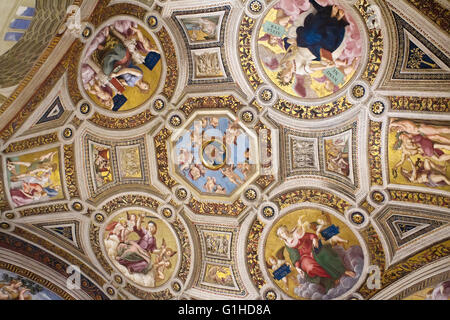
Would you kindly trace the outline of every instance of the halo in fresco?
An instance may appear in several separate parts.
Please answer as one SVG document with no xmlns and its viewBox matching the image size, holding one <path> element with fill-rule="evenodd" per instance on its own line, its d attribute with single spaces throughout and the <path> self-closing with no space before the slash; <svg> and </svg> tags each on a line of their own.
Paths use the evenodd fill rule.
<svg viewBox="0 0 450 320">
<path fill-rule="evenodd" d="M 275 282 L 285 293 L 294 298 L 299 299 L 327 300 L 338 297 L 346 293 L 358 282 L 364 267 L 364 256 L 359 241 L 353 233 L 342 221 L 330 214 L 317 209 L 301 209 L 285 215 L 273 225 L 266 240 L 264 256 L 269 273 Z"/>
<path fill-rule="evenodd" d="M 133 109 L 143 104 L 156 92 L 161 76 L 162 66 L 161 55 L 157 48 L 155 41 L 149 33 L 135 22 L 128 20 L 118 20 L 104 27 L 87 46 L 87 50 L 82 60 L 81 75 L 83 86 L 86 92 L 95 103 L 103 108 L 115 111 L 123 111 Z"/>
<path fill-rule="evenodd" d="M 296 97 L 309 99 L 322 98 L 329 96 L 337 92 L 347 84 L 356 72 L 361 59 L 363 42 L 357 25 L 351 13 L 339 5 L 339 1 L 333 0 L 280 0 L 269 10 L 262 23 L 257 44 L 260 61 L 267 75 L 275 85 L 285 92 Z"/>
<path fill-rule="evenodd" d="M 105 248 L 108 256 L 116 268 L 129 279 L 142 286 L 149 287 L 159 287 L 168 281 L 172 275 L 176 266 L 178 258 L 178 248 L 174 234 L 168 225 L 158 217 L 142 211 L 134 210 L 129 210 L 114 217 L 108 224 L 105 230 L 103 239 Z"/>
</svg>

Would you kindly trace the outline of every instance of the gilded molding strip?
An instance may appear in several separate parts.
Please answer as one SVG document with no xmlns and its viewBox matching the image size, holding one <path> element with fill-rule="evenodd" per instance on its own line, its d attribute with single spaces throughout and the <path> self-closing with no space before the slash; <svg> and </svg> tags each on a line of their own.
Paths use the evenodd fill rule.
<svg viewBox="0 0 450 320">
<path fill-rule="evenodd" d="M 368 145 L 370 176 L 372 186 L 377 185 L 383 185 L 382 163 L 381 154 L 381 142 L 382 122 L 370 121 L 369 126 L 369 138 Z"/>
<path fill-rule="evenodd" d="M 378 290 L 382 290 L 388 286 L 414 271 L 415 271 L 437 260 L 448 257 L 450 253 L 450 240 L 447 240 L 428 248 L 401 262 L 400 262 L 384 271 L 382 271 L 381 284 L 381 289 L 373 290 L 368 289 L 366 284 L 360 289 L 359 293 L 367 299 L 373 296 Z"/>
<path fill-rule="evenodd" d="M 6 142 L 23 124 L 28 118 L 36 109 L 43 100 L 59 80 L 66 70 L 64 66 L 60 63 L 55 67 L 47 78 L 35 92 L 35 93 L 29 100 L 26 104 L 5 127 L 2 128 L 0 132 L 0 138 Z"/>
<path fill-rule="evenodd" d="M 264 124 L 260 121 L 258 121 L 258 122 L 254 127 L 255 130 L 259 137 L 260 141 L 264 141 L 266 145 L 267 150 L 266 148 L 267 154 L 265 155 L 268 159 L 272 159 L 272 133 L 270 129 Z M 272 161 L 270 161 L 267 163 L 262 164 L 262 170 L 264 173 L 264 169 L 268 169 L 272 168 Z M 266 176 L 268 180 L 264 181 L 263 182 L 264 178 L 261 177 L 257 180 L 262 179 L 258 184 L 262 183 L 266 183 L 271 179 L 270 176 Z M 272 181 L 276 179 L 272 175 Z M 264 131 L 262 133 L 261 130 L 263 130 Z"/>
<path fill-rule="evenodd" d="M 366 210 L 367 212 L 367 213 L 371 214 L 375 209 L 372 205 L 369 204 L 367 200 L 362 201 L 359 205 L 359 207 L 360 207 Z"/>
<path fill-rule="evenodd" d="M 80 91 L 77 80 L 78 76 L 78 67 L 83 49 L 85 45 L 78 39 L 76 39 L 67 53 L 65 57 L 61 63 L 67 71 L 67 84 L 68 92 L 73 104 L 76 105 L 83 99 L 83 97 Z"/>
<path fill-rule="evenodd" d="M 137 297 L 144 300 L 169 300 L 173 298 L 173 296 L 169 289 L 167 289 L 157 292 L 148 292 L 140 289 L 128 283 L 125 286 L 125 290 Z"/>
<path fill-rule="evenodd" d="M 236 115 L 238 111 L 242 105 L 233 95 L 227 95 L 229 96 L 200 97 L 196 97 L 187 99 L 185 103 L 179 108 L 185 115 L 187 117 L 195 110 L 205 108 L 212 108 L 217 109 L 222 108 L 226 108 L 230 110 Z"/>
<path fill-rule="evenodd" d="M 154 138 L 156 159 L 157 161 L 159 179 L 166 185 L 171 188 L 178 183 L 169 175 L 168 162 L 168 154 L 166 145 L 166 141 L 172 133 L 169 129 L 163 128 Z"/>
<path fill-rule="evenodd" d="M 412 203 L 430 205 L 437 206 L 446 208 L 450 208 L 450 197 L 441 195 L 430 194 L 421 192 L 408 191 L 391 189 L 389 191 L 390 197 L 392 201 L 397 201 L 408 202 Z"/>
<path fill-rule="evenodd" d="M 51 133 L 19 141 L 9 144 L 7 148 L 2 152 L 7 153 L 17 152 L 29 149 L 38 147 L 43 145 L 50 144 L 60 141 L 56 132 L 52 133 Z"/>
<path fill-rule="evenodd" d="M 59 204 L 55 204 L 47 206 L 35 207 L 18 211 L 18 212 L 21 216 L 22 217 L 26 217 L 38 215 L 48 214 L 59 213 L 68 212 L 70 211 L 69 207 L 67 203 L 61 203 Z"/>
<path fill-rule="evenodd" d="M 141 126 L 153 120 L 155 116 L 151 114 L 150 110 L 146 110 L 136 115 L 125 118 L 115 118 L 111 117 L 95 112 L 91 118 L 88 121 L 98 126 L 109 129 L 119 130 L 136 128 Z"/>
<path fill-rule="evenodd" d="M 381 29 L 372 29 L 368 30 L 369 42 L 369 58 L 367 67 L 362 76 L 362 78 L 366 80 L 372 85 L 378 73 L 382 60 L 383 52 L 384 48 L 383 39 L 383 35 Z M 356 7 L 360 12 L 365 21 L 367 22 L 369 15 L 367 11 L 370 4 L 368 0 L 359 0 L 357 4 L 355 4 Z"/>
<path fill-rule="evenodd" d="M 361 235 L 368 246 L 369 258 L 369 265 L 375 265 L 379 267 L 381 272 L 383 272 L 385 268 L 386 259 L 383 246 L 380 240 L 380 238 L 373 226 L 370 225 L 362 231 L 361 230 Z M 371 295 L 375 294 L 378 291 L 375 289 L 372 290 L 368 289 L 366 282 L 358 291 L 363 297 L 367 299 Z"/>
<path fill-rule="evenodd" d="M 389 98 L 391 102 L 391 110 L 406 111 L 433 112 L 446 113 L 450 113 L 450 99 L 448 98 L 412 97 L 407 97 L 391 96 Z"/>
<path fill-rule="evenodd" d="M 109 6 L 110 0 L 103 0 L 98 2 L 93 14 L 89 17 L 88 21 L 97 27 L 103 22 L 114 16 L 121 15 L 130 15 L 135 17 L 143 21 L 147 12 L 146 8 L 129 3 L 120 3 Z"/>
<path fill-rule="evenodd" d="M 247 240 L 246 256 L 248 271 L 250 274 L 251 279 L 255 286 L 260 289 L 266 284 L 266 282 L 261 271 L 258 259 L 258 245 L 261 238 L 261 234 L 264 228 L 264 224 L 256 218 L 251 227 Z"/>
<path fill-rule="evenodd" d="M 329 192 L 318 189 L 301 189 L 285 193 L 274 198 L 273 201 L 277 203 L 279 208 L 283 209 L 292 205 L 299 203 L 307 202 L 321 204 L 329 207 L 336 210 L 342 214 L 351 206 L 351 204 L 335 195 Z"/>
<path fill-rule="evenodd" d="M 109 216 L 113 212 L 118 210 L 122 208 L 133 206 L 138 206 L 155 210 L 159 207 L 160 203 L 156 200 L 152 198 L 147 196 L 137 195 L 132 195 L 130 194 L 128 195 L 121 196 L 110 201 L 105 204 L 101 209 Z"/>
<path fill-rule="evenodd" d="M 253 99 L 253 100 L 250 105 L 254 106 L 260 113 L 263 109 L 263 107 L 258 103 L 256 99 Z"/>
<path fill-rule="evenodd" d="M 443 30 L 448 33 L 450 33 L 450 11 L 442 7 L 437 1 L 433 0 L 407 0 L 410 4 L 417 8 L 420 12 L 422 14 L 426 15 L 429 19 Z"/>
<path fill-rule="evenodd" d="M 232 216 L 236 216 L 242 213 L 246 209 L 246 205 L 239 199 L 231 204 L 215 203 L 204 203 L 199 201 L 192 197 L 189 202 L 188 206 L 193 212 L 197 214 L 208 215 L 217 215 Z"/>
<path fill-rule="evenodd" d="M 105 271 L 109 274 L 113 273 L 113 269 L 107 261 L 103 255 L 101 249 L 99 239 L 99 235 L 100 227 L 95 225 L 91 223 L 90 225 L 89 236 L 91 247 L 97 259 Z"/>
<path fill-rule="evenodd" d="M 74 144 L 70 145 L 64 145 L 64 163 L 65 177 L 67 188 L 69 192 L 70 198 L 79 197 L 77 177 L 75 169 L 75 161 Z"/>
<path fill-rule="evenodd" d="M 162 14 L 163 7 L 162 7 L 157 4 L 155 4 L 154 8 L 152 9 L 160 14 Z"/>
<path fill-rule="evenodd" d="M 37 261 L 56 271 L 64 277 L 71 276 L 66 271 L 69 263 L 79 265 L 83 270 L 84 268 L 84 264 L 79 264 L 81 261 L 73 259 L 63 251 L 61 258 L 37 247 L 37 244 L 41 246 L 47 242 L 44 240 L 31 244 L 10 234 L 0 232 L 0 247 L 13 251 Z M 85 276 L 84 270 L 81 275 L 81 289 L 94 299 L 99 300 L 109 300 L 109 297 L 104 294 L 100 288 Z M 20 236 L 28 236 L 31 238 L 36 237 L 26 231 L 17 228 L 13 231 Z M 100 277 L 101 283 L 97 282 L 100 287 L 105 283 Z M 66 261 L 60 260 L 65 259 Z"/>
<path fill-rule="evenodd" d="M 261 189 L 261 190 L 265 190 L 274 180 L 275 182 L 275 177 L 272 175 L 260 175 L 255 182 Z"/>
<path fill-rule="evenodd" d="M 251 42 L 253 29 L 255 24 L 255 20 L 247 15 L 244 15 L 239 28 L 239 47 L 238 47 L 241 66 L 250 84 L 255 91 L 263 82 L 259 76 L 252 57 Z"/>
<path fill-rule="evenodd" d="M 11 209 L 11 208 L 7 199 L 6 194 L 6 189 L 3 181 L 3 170 L 0 170 L 0 213 Z M 2 157 L 0 155 L 0 163 L 4 163 L 2 161 Z"/>
<path fill-rule="evenodd" d="M 14 234 L 27 240 L 36 245 L 38 245 L 53 253 L 58 257 L 60 257 L 64 259 L 71 264 L 79 266 L 81 271 L 88 276 L 99 285 L 102 286 L 105 284 L 105 280 L 90 268 L 82 261 L 70 254 L 66 251 L 58 247 L 52 243 L 36 235 L 31 233 L 24 229 L 20 228 L 16 226 L 16 227 L 13 231 Z"/>
<path fill-rule="evenodd" d="M 70 123 L 74 125 L 74 127 L 78 130 L 81 125 L 83 122 L 83 120 L 79 119 L 75 114 L 74 116 Z"/>
<path fill-rule="evenodd" d="M 181 266 L 178 272 L 177 276 L 181 281 L 186 282 L 189 272 L 191 264 L 191 248 L 189 242 L 188 236 L 186 230 L 184 226 L 178 217 L 171 225 L 175 230 L 180 241 L 182 254 Z"/>
<path fill-rule="evenodd" d="M 169 101 L 173 96 L 178 79 L 178 66 L 176 54 L 174 45 L 170 36 L 165 27 L 162 27 L 156 34 L 158 38 L 163 49 L 164 55 L 166 60 L 167 72 L 166 78 L 162 93 Z"/>
<path fill-rule="evenodd" d="M 0 260 L 0 269 L 9 270 L 7 271 L 13 272 L 21 276 L 29 279 L 45 287 L 49 290 L 53 292 L 65 300 L 76 300 L 75 298 L 57 286 L 55 284 L 28 270 L 11 264 Z"/>
<path fill-rule="evenodd" d="M 278 99 L 276 103 L 272 106 L 277 110 L 282 112 L 294 118 L 309 120 L 312 119 L 320 119 L 332 117 L 342 113 L 348 110 L 354 106 L 347 100 L 346 95 L 340 98 L 327 104 L 315 106 L 298 105 L 294 103 L 288 101 L 284 99 Z"/>
</svg>

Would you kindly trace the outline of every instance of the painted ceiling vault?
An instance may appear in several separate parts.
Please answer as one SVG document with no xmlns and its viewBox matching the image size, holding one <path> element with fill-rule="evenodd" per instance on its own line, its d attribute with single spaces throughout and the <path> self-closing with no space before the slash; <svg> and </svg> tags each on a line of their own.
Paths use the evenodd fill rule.
<svg viewBox="0 0 450 320">
<path fill-rule="evenodd" d="M 332 299 L 447 299 L 450 295 L 450 25 L 450 3 L 445 0 L 127 0 L 17 1 L 2 9 L 0 71 L 0 299 L 106 300 L 205 299 L 327 300 Z"/>
</svg>

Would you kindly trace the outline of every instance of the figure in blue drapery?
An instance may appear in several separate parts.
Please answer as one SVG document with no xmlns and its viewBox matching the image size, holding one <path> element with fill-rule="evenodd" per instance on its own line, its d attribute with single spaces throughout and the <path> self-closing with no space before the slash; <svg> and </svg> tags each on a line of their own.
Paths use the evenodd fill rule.
<svg viewBox="0 0 450 320">
<path fill-rule="evenodd" d="M 323 7 L 314 0 L 310 0 L 310 2 L 317 12 L 316 13 L 312 13 L 305 18 L 304 25 L 296 28 L 297 38 L 297 46 L 308 48 L 316 58 L 316 61 L 321 60 L 321 48 L 332 53 L 340 46 L 345 36 L 345 27 L 350 24 L 344 18 L 345 14 L 343 10 L 338 8 L 336 5 Z"/>
</svg>

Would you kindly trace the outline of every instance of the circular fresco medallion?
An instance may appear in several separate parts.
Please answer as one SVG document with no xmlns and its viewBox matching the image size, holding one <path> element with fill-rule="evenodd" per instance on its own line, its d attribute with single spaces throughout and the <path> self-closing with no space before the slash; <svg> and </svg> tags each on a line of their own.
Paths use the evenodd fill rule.
<svg viewBox="0 0 450 320">
<path fill-rule="evenodd" d="M 137 210 L 130 210 L 117 215 L 108 223 L 104 232 L 103 241 L 105 249 L 110 260 L 119 271 L 126 277 L 139 285 L 147 287 L 159 287 L 168 281 L 171 277 L 177 264 L 178 256 L 178 252 L 176 238 L 168 224 L 158 217 L 149 213 Z"/>
<path fill-rule="evenodd" d="M 341 296 L 351 289 L 357 282 L 362 272 L 364 265 L 364 255 L 359 242 L 354 233 L 340 220 L 331 214 L 315 209 L 302 209 L 287 214 L 282 217 L 274 224 L 269 232 L 265 245 L 264 257 L 270 275 L 275 283 L 287 294 L 292 298 L 301 299 L 327 300 Z"/>
<path fill-rule="evenodd" d="M 214 139 L 206 142 L 202 146 L 200 154 L 203 165 L 207 168 L 213 170 L 218 170 L 226 164 L 226 157 L 227 153 L 225 145 L 220 141 Z"/>
<path fill-rule="evenodd" d="M 161 77 L 162 67 L 161 55 L 153 38 L 143 27 L 130 20 L 118 20 L 102 28 L 87 46 L 82 62 L 81 71 L 82 83 L 85 91 L 96 104 L 104 108 L 115 111 L 123 111 L 133 109 L 141 105 L 149 99 L 155 92 Z"/>
<path fill-rule="evenodd" d="M 361 59 L 363 43 L 359 29 L 352 14 L 342 6 L 336 5 L 334 0 L 301 0 L 291 1 L 279 0 L 266 14 L 261 25 L 257 44 L 260 61 L 268 78 L 279 88 L 286 93 L 299 98 L 314 99 L 327 97 L 339 91 L 353 78 Z"/>
</svg>

